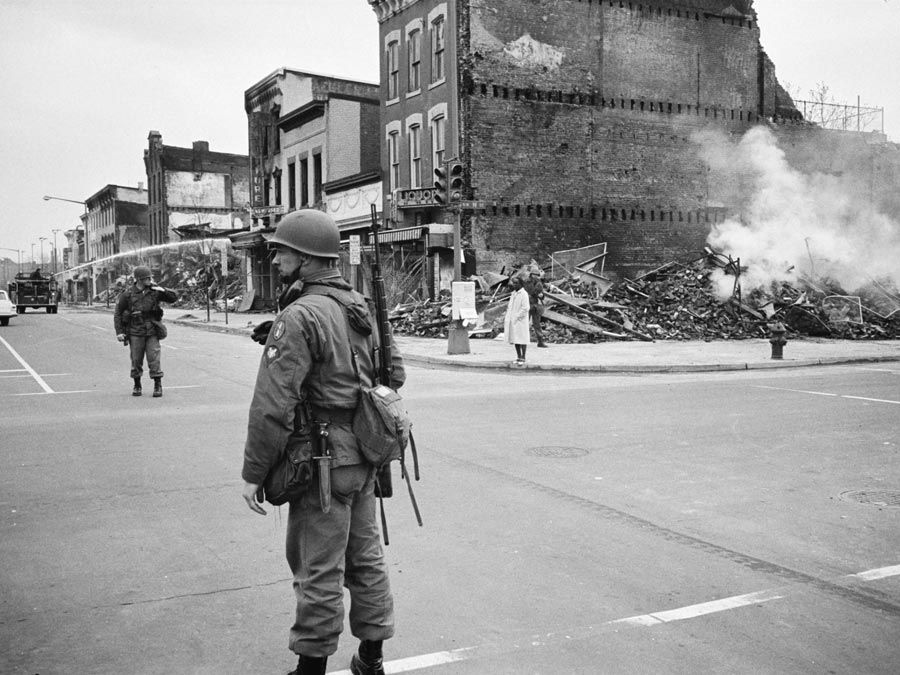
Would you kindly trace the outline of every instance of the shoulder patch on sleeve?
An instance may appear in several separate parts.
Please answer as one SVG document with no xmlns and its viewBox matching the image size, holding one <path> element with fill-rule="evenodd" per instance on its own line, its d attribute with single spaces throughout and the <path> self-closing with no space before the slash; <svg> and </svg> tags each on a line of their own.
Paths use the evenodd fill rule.
<svg viewBox="0 0 900 675">
<path fill-rule="evenodd" d="M 279 358 L 281 354 L 280 349 L 275 345 L 271 345 L 266 348 L 265 354 L 267 367 L 269 365 Z"/>
<path fill-rule="evenodd" d="M 274 340 L 279 340 L 283 335 L 285 331 L 285 324 L 283 320 L 278 320 L 274 328 L 273 335 Z"/>
</svg>

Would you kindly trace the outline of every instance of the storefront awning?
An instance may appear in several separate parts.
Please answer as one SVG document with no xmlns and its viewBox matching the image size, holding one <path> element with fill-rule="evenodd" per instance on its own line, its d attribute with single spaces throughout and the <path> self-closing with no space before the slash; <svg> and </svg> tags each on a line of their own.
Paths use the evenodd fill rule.
<svg viewBox="0 0 900 675">
<path fill-rule="evenodd" d="M 390 243 L 406 241 L 413 241 L 421 239 L 424 233 L 427 232 L 427 228 L 421 226 L 378 231 L 378 239 L 379 243 Z"/>
</svg>

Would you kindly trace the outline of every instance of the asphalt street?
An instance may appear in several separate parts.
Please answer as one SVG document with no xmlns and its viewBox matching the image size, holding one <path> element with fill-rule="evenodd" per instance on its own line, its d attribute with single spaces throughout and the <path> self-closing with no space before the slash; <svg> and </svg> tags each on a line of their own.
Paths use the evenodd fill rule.
<svg viewBox="0 0 900 675">
<path fill-rule="evenodd" d="M 413 418 L 423 477 L 415 488 L 426 526 L 419 528 L 402 489 L 386 504 L 391 540 L 387 553 L 397 605 L 397 636 L 386 644 L 387 673 L 895 673 L 900 662 L 900 477 L 900 364 L 858 363 L 798 369 L 671 373 L 518 373 L 411 367 L 404 395 Z M 63 308 L 58 315 L 27 313 L 0 330 L 0 398 L 3 418 L 0 457 L 0 587 L 0 673 L 286 673 L 295 663 L 286 647 L 294 602 L 283 547 L 286 510 L 255 516 L 240 499 L 242 441 L 261 347 L 244 337 L 171 324 L 163 349 L 164 398 L 131 397 L 127 351 L 114 340 L 111 315 Z M 328 672 L 344 674 L 356 641 L 346 632 Z"/>
</svg>

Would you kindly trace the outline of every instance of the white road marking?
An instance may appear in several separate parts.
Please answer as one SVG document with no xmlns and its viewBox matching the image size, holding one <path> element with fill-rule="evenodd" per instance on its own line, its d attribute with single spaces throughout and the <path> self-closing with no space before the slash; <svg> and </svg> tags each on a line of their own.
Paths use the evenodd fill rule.
<svg viewBox="0 0 900 675">
<path fill-rule="evenodd" d="M 757 592 L 684 607 L 676 609 L 622 619 L 612 622 L 648 626 L 699 617 L 705 615 L 779 599 L 785 597 L 770 590 Z"/>
<path fill-rule="evenodd" d="M 7 369 L 3 370 L 0 370 L 0 373 L 17 373 L 26 372 L 25 369 Z"/>
<path fill-rule="evenodd" d="M 15 394 L 17 396 L 41 396 L 49 394 L 59 395 L 66 394 L 89 393 L 99 393 L 98 390 L 70 390 L 68 391 L 62 391 L 40 392 L 25 393 Z"/>
<path fill-rule="evenodd" d="M 603 626 L 628 625 L 640 627 L 650 627 L 671 622 L 685 620 L 720 612 L 785 598 L 779 591 L 771 589 L 673 609 L 606 622 Z M 482 645 L 426 654 L 384 662 L 385 673 L 404 673 L 471 659 L 479 654 L 513 650 L 521 645 L 498 649 L 496 645 Z M 868 581 L 900 575 L 900 564 L 847 575 L 843 578 L 853 578 Z M 597 633 L 597 627 L 588 627 L 555 635 L 559 638 L 582 637 Z M 542 647 L 551 643 L 547 640 L 532 640 L 529 644 L 536 647 Z M 351 675 L 350 670 L 330 671 L 329 675 Z"/>
<path fill-rule="evenodd" d="M 47 383 L 34 370 L 13 348 L 6 340 L 0 337 L 0 341 L 10 352 L 13 356 L 35 380 L 44 390 L 47 393 L 54 393 Z"/>
<path fill-rule="evenodd" d="M 900 401 L 857 396 L 837 394 L 833 393 L 794 389 L 760 385 L 750 385 L 754 388 L 757 388 L 797 393 L 802 393 L 812 395 L 867 401 L 900 405 Z"/>
<path fill-rule="evenodd" d="M 900 575 L 900 565 L 895 565 L 866 571 L 855 574 L 847 575 L 850 578 L 856 578 L 867 581 L 875 580 Z"/>
<path fill-rule="evenodd" d="M 91 325 L 88 326 L 91 328 L 104 332 L 110 332 L 113 330 L 111 329 L 106 327 Z"/>
</svg>

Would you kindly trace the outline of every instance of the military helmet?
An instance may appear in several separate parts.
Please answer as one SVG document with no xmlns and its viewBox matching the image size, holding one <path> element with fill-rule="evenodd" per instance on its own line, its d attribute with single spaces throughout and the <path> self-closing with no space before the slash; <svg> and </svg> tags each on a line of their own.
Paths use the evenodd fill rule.
<svg viewBox="0 0 900 675">
<path fill-rule="evenodd" d="M 339 258 L 340 237 L 338 228 L 333 219 L 322 211 L 310 209 L 303 209 L 289 213 L 283 217 L 276 227 L 275 232 L 269 240 L 269 244 L 280 244 L 300 252 L 323 258 Z"/>
<path fill-rule="evenodd" d="M 139 280 L 148 277 L 152 277 L 151 271 L 149 267 L 145 266 L 136 266 L 133 271 L 133 276 L 135 280 Z"/>
</svg>

